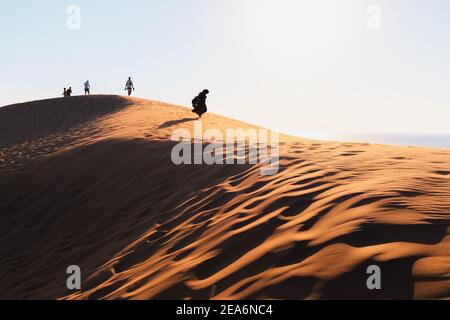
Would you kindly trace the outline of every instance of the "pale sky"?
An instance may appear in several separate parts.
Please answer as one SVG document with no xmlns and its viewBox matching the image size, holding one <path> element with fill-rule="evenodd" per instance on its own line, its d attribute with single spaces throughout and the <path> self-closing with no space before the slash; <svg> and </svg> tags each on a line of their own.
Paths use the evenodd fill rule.
<svg viewBox="0 0 450 320">
<path fill-rule="evenodd" d="M 195 94 L 207 87 L 211 92 L 208 103 L 211 112 L 284 131 L 355 133 L 450 133 L 450 0 L 133 0 L 126 1 L 106 0 L 16 0 L 0 2 L 0 105 L 59 96 L 64 86 L 72 86 L 75 94 L 81 94 L 84 81 L 90 80 L 93 93 L 122 94 L 127 77 L 132 76 L 136 89 L 135 96 L 189 106 Z M 81 10 L 81 30 L 70 30 L 67 26 L 69 5 L 77 5 Z M 377 5 L 381 10 L 381 30 L 374 30 L 367 27 L 369 5 Z"/>
</svg>

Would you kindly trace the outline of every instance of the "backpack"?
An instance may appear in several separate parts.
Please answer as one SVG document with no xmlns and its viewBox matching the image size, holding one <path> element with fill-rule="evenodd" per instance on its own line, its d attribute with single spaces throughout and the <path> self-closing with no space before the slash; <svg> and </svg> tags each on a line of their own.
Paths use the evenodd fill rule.
<svg viewBox="0 0 450 320">
<path fill-rule="evenodd" d="M 197 106 L 199 101 L 199 97 L 198 96 L 196 97 L 192 100 L 192 104 L 194 108 L 195 107 Z"/>
</svg>

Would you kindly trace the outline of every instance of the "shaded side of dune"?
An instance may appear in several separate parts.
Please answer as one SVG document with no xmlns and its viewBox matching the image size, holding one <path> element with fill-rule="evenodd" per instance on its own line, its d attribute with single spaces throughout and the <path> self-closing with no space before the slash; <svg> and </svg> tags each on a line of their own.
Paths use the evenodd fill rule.
<svg viewBox="0 0 450 320">
<path fill-rule="evenodd" d="M 133 104 L 131 100 L 118 96 L 81 96 L 44 100 L 8 106 L 0 108 L 0 171 L 16 169 L 29 162 L 46 155 L 53 154 L 65 148 L 77 146 L 84 140 L 91 140 L 97 135 L 101 135 L 101 130 L 95 123 L 108 116 L 111 116 Z"/>
<path fill-rule="evenodd" d="M 106 96 L 99 95 L 95 96 L 78 96 L 55 99 L 43 100 L 13 105 L 7 106 L 0 108 L 0 147 L 4 148 L 30 141 L 36 140 L 62 132 L 66 132 L 72 128 L 82 126 L 88 123 L 96 120 L 104 116 L 121 110 L 125 107 L 131 104 L 130 100 L 119 96 Z"/>
<path fill-rule="evenodd" d="M 149 229 L 164 221 L 173 214 L 174 205 L 180 204 L 192 197 L 203 198 L 201 190 L 221 183 L 227 176 L 237 174 L 250 168 L 246 165 L 228 167 L 199 165 L 195 166 L 174 166 L 169 158 L 174 143 L 136 139 L 129 141 L 112 140 L 102 141 L 35 162 L 22 168 L 20 173 L 4 174 L 0 182 L 0 254 L 2 258 L 0 264 L 0 299 L 55 299 L 67 293 L 65 286 L 66 277 L 65 270 L 70 265 L 78 265 L 82 268 L 85 279 L 105 263 L 116 256 L 121 249 L 136 240 Z"/>
</svg>

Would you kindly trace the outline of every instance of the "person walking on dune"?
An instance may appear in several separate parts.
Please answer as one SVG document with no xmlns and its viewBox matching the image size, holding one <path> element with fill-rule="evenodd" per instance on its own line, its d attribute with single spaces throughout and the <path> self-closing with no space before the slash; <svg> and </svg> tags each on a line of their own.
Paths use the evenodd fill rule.
<svg viewBox="0 0 450 320">
<path fill-rule="evenodd" d="M 126 89 L 128 92 L 128 96 L 130 96 L 132 92 L 133 91 L 135 90 L 133 82 L 131 79 L 131 77 L 129 77 L 127 82 L 126 83 L 125 91 Z"/>
<path fill-rule="evenodd" d="M 85 95 L 90 95 L 90 85 L 89 81 L 86 81 L 84 84 Z"/>
<path fill-rule="evenodd" d="M 70 97 L 72 94 L 72 89 L 70 86 L 69 89 L 66 90 L 66 97 Z"/>
<path fill-rule="evenodd" d="M 68 89 L 64 88 L 63 95 L 63 97 L 67 97 L 67 90 Z"/>
<path fill-rule="evenodd" d="M 204 90 L 198 94 L 198 96 L 193 99 L 192 104 L 194 109 L 191 111 L 195 113 L 201 118 L 203 114 L 205 114 L 207 112 L 207 108 L 206 103 L 207 95 L 209 94 L 209 90 L 206 89 Z"/>
</svg>

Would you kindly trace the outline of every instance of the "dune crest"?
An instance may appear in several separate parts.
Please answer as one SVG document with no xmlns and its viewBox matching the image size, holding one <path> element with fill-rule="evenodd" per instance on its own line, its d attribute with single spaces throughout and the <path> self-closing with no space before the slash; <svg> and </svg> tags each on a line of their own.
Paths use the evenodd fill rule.
<svg viewBox="0 0 450 320">
<path fill-rule="evenodd" d="M 195 116 L 189 109 L 155 101 L 111 96 L 94 96 L 48 100 L 0 108 L 0 257 L 0 299 L 358 299 L 450 299 L 450 150 L 314 141 L 281 135 L 279 172 L 271 177 L 260 175 L 261 165 L 173 165 L 169 155 L 175 143 L 170 138 L 173 130 L 181 128 L 193 130 Z M 208 113 L 202 120 L 203 129 L 256 128 L 252 125 Z M 83 269 L 82 291 L 67 291 L 65 269 L 74 263 Z M 378 264 L 382 272 L 382 291 L 367 290 L 367 267 Z"/>
</svg>

